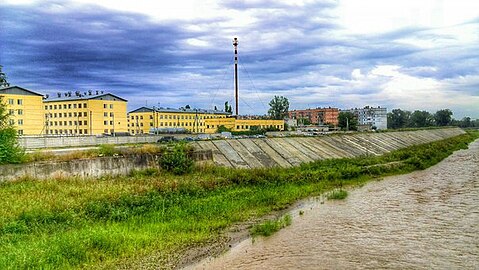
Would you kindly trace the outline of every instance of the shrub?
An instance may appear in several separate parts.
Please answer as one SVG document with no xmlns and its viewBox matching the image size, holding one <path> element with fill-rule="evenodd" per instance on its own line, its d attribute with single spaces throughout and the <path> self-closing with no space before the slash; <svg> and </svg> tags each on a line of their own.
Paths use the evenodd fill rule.
<svg viewBox="0 0 479 270">
<path fill-rule="evenodd" d="M 164 149 L 163 153 L 161 155 L 159 160 L 159 164 L 161 168 L 167 171 L 173 172 L 174 174 L 179 175 L 187 173 L 192 171 L 194 163 L 191 157 L 191 149 L 186 143 L 180 142 L 181 143 L 176 143 Z"/>
<path fill-rule="evenodd" d="M 17 140 L 17 132 L 13 127 L 9 126 L 10 127 L 0 128 L 0 164 L 15 163 L 22 163 L 25 158 L 25 154 L 23 149 L 18 145 Z"/>
<path fill-rule="evenodd" d="M 98 153 L 101 156 L 112 156 L 119 153 L 118 152 L 117 150 L 116 150 L 114 145 L 107 144 L 103 144 L 99 146 Z"/>
<path fill-rule="evenodd" d="M 327 195 L 327 198 L 330 200 L 342 200 L 346 198 L 348 196 L 348 192 L 346 190 L 340 189 L 339 190 L 335 190 L 331 192 Z"/>
</svg>

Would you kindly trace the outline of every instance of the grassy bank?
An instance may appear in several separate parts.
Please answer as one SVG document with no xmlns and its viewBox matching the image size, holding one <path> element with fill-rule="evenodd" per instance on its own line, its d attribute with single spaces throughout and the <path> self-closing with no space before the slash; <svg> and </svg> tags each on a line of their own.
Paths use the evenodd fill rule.
<svg viewBox="0 0 479 270">
<path fill-rule="evenodd" d="M 445 140 L 395 151 L 379 157 L 365 157 L 350 159 L 323 160 L 287 169 L 262 169 L 246 170 L 212 167 L 199 168 L 188 174 L 179 176 L 151 170 L 136 173 L 128 177 L 108 177 L 86 180 L 73 179 L 38 181 L 26 179 L 16 182 L 0 184 L 0 269 L 35 268 L 54 268 L 105 267 L 131 263 L 154 253 L 160 264 L 170 259 L 186 248 L 217 239 L 225 229 L 233 224 L 262 216 L 275 210 L 284 209 L 299 199 L 348 186 L 360 184 L 374 178 L 426 168 L 437 163 L 458 149 L 467 148 L 467 143 L 479 137 L 479 132 L 466 134 Z"/>
</svg>

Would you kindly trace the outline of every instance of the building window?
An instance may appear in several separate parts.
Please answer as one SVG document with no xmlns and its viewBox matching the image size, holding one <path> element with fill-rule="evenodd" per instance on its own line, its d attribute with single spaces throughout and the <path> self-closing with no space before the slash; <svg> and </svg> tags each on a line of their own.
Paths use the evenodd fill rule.
<svg viewBox="0 0 479 270">
<path fill-rule="evenodd" d="M 73 108 L 76 109 L 77 108 L 77 104 L 73 104 Z"/>
<path fill-rule="evenodd" d="M 46 111 L 47 109 L 48 111 L 48 106 L 47 105 L 44 106 Z"/>
<path fill-rule="evenodd" d="M 14 115 L 14 109 L 9 109 L 9 115 Z"/>
<path fill-rule="evenodd" d="M 71 112 L 68 114 L 70 118 L 71 116 L 72 118 L 72 113 Z"/>
<path fill-rule="evenodd" d="M 87 112 L 84 112 L 83 115 L 85 117 L 87 117 Z"/>
<path fill-rule="evenodd" d="M 150 123 L 150 127 L 153 127 L 153 123 L 151 121 Z"/>
<path fill-rule="evenodd" d="M 18 105 L 23 105 L 23 100 L 22 99 L 18 99 L 17 102 Z"/>
<path fill-rule="evenodd" d="M 80 102 L 78 105 L 78 108 L 82 108 L 82 104 Z M 80 132 L 80 134 L 81 134 L 81 133 Z"/>
<path fill-rule="evenodd" d="M 56 118 L 57 117 L 57 113 L 54 113 L 54 117 Z M 61 114 L 60 113 L 60 115 L 61 115 Z"/>
<path fill-rule="evenodd" d="M 110 112 L 110 117 L 113 117 L 114 115 L 114 113 L 112 112 Z"/>
<path fill-rule="evenodd" d="M 14 99 L 8 99 L 8 103 L 9 105 L 13 105 L 14 103 Z"/>
<path fill-rule="evenodd" d="M 104 112 L 104 117 L 108 117 L 108 113 L 106 112 Z"/>
<path fill-rule="evenodd" d="M 54 105 L 54 109 L 56 110 L 57 109 L 57 105 Z"/>
<path fill-rule="evenodd" d="M 68 104 L 68 109 L 71 109 L 71 104 Z"/>
<path fill-rule="evenodd" d="M 18 130 L 18 135 L 23 135 L 23 130 Z"/>
<path fill-rule="evenodd" d="M 87 125 L 87 121 L 84 121 L 84 125 Z"/>
<path fill-rule="evenodd" d="M 23 119 L 18 119 L 18 125 L 23 125 Z"/>
<path fill-rule="evenodd" d="M 104 109 L 108 108 L 107 107 L 107 104 L 103 104 Z"/>
<path fill-rule="evenodd" d="M 69 121 L 69 126 L 72 126 L 72 121 Z"/>
<path fill-rule="evenodd" d="M 104 123 L 104 125 L 108 125 L 108 121 L 105 120 Z"/>
<path fill-rule="evenodd" d="M 144 119 L 143 118 L 143 116 L 140 116 L 140 120 Z"/>
<path fill-rule="evenodd" d="M 84 134 L 88 134 L 87 129 L 84 129 Z"/>
<path fill-rule="evenodd" d="M 110 125 L 113 125 L 113 121 L 110 121 Z"/>
<path fill-rule="evenodd" d="M 14 125 L 15 123 L 16 122 L 12 119 L 10 119 L 9 122 L 10 125 Z"/>
<path fill-rule="evenodd" d="M 113 104 L 110 104 L 109 108 L 110 106 L 110 109 L 113 109 Z"/>
</svg>

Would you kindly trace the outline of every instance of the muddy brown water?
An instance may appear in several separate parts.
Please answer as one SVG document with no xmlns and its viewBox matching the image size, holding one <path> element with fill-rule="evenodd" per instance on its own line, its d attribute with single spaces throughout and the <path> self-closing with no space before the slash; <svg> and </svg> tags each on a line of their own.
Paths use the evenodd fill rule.
<svg viewBox="0 0 479 270">
<path fill-rule="evenodd" d="M 324 201 L 320 198 L 312 199 L 306 202 L 299 208 L 292 211 L 293 224 L 268 238 L 246 239 L 218 258 L 209 258 L 186 268 L 193 269 L 479 269 L 479 140 L 475 140 L 467 150 L 458 151 L 437 165 L 426 170 L 405 175 L 389 177 L 379 181 L 371 182 L 360 188 L 350 191 L 347 199 L 343 201 Z M 304 211 L 303 215 L 298 214 L 300 210 Z"/>
</svg>

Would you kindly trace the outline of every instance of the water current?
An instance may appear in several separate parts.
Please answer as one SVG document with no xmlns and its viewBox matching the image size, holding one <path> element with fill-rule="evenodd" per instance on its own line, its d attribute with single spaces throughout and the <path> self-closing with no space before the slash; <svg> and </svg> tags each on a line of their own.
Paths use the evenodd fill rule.
<svg viewBox="0 0 479 270">
<path fill-rule="evenodd" d="M 292 211 L 293 224 L 268 238 L 246 239 L 218 258 L 206 259 L 191 268 L 196 269 L 479 269 L 479 139 L 466 150 L 458 151 L 435 166 L 425 170 L 398 176 L 388 177 L 380 181 L 371 182 L 360 188 L 350 191 L 348 198 L 342 201 L 323 201 L 319 198 L 304 202 L 301 207 Z M 303 215 L 298 214 L 300 210 L 304 211 Z"/>
</svg>

